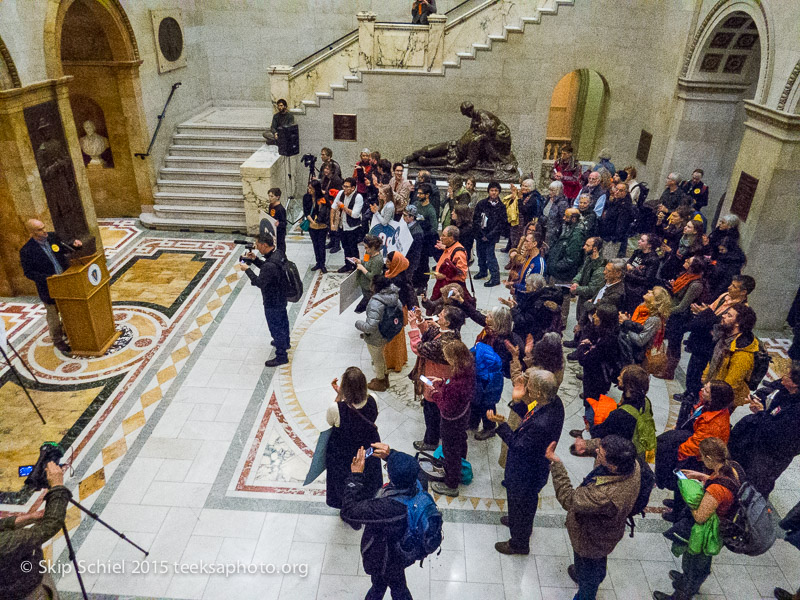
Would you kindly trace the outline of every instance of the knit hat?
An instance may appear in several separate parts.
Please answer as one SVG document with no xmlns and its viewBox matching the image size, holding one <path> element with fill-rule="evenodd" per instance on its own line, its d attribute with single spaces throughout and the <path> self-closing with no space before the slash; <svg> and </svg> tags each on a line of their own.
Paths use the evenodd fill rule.
<svg viewBox="0 0 800 600">
<path fill-rule="evenodd" d="M 409 205 L 403 210 L 404 214 L 414 218 L 416 219 L 418 215 L 417 207 L 414 205 Z"/>
<path fill-rule="evenodd" d="M 419 468 L 417 461 L 411 455 L 396 451 L 392 451 L 387 460 L 387 469 L 390 481 L 397 488 L 403 489 L 411 487 L 416 481 Z"/>
</svg>

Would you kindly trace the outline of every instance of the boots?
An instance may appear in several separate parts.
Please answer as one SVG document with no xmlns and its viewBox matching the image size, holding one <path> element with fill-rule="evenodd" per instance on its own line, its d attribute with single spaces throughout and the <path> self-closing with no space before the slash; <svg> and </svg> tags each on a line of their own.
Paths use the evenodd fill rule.
<svg viewBox="0 0 800 600">
<path fill-rule="evenodd" d="M 369 390 L 374 391 L 381 392 L 386 391 L 389 387 L 389 380 L 388 375 L 385 375 L 383 379 L 374 378 L 369 382 L 367 386 Z"/>
</svg>

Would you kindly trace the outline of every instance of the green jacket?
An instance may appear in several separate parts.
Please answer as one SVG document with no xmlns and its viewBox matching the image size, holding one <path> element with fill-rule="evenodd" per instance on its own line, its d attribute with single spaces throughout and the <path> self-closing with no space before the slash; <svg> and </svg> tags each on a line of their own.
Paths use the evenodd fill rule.
<svg viewBox="0 0 800 600">
<path fill-rule="evenodd" d="M 703 554 L 707 556 L 717 555 L 721 551 L 722 543 L 719 528 L 719 516 L 714 514 L 702 524 L 695 522 L 692 528 L 689 541 L 686 550 L 689 554 Z M 689 507 L 694 510 L 698 508 L 705 494 L 704 486 L 699 481 L 691 479 L 678 479 L 678 489 Z"/>
<path fill-rule="evenodd" d="M 573 282 L 579 284 L 575 294 L 581 299 L 592 299 L 605 284 L 604 269 L 607 261 L 599 255 L 597 259 L 591 259 L 590 255 L 587 255 L 577 275 L 573 278 Z"/>
<path fill-rule="evenodd" d="M 39 561 L 43 560 L 42 545 L 59 532 L 64 522 L 66 511 L 71 494 L 65 486 L 55 486 L 48 491 L 45 497 L 46 501 L 44 517 L 30 527 L 15 529 L 15 517 L 10 517 L 0 520 L 0 562 L 3 566 L 3 575 L 0 579 L 0 598 L 24 598 L 40 584 L 43 576 L 38 567 Z M 27 572 L 20 566 L 28 560 L 35 567 Z"/>
<path fill-rule="evenodd" d="M 372 281 L 375 276 L 383 273 L 384 267 L 384 263 L 382 253 L 379 251 L 375 256 L 371 256 L 369 261 L 363 264 L 369 274 L 364 274 L 359 270 L 357 271 L 356 280 L 364 293 L 368 295 L 371 291 L 371 285 Z"/>
<path fill-rule="evenodd" d="M 584 241 L 584 233 L 580 223 L 565 225 L 561 234 L 550 250 L 547 257 L 547 267 L 549 275 L 562 282 L 570 281 L 575 276 L 579 269 Z"/>
</svg>

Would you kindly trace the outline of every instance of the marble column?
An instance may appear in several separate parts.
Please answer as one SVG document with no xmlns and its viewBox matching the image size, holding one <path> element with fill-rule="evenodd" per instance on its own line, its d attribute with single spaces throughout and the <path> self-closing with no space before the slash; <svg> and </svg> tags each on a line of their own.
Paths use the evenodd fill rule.
<svg viewBox="0 0 800 600">
<path fill-rule="evenodd" d="M 265 215 L 269 204 L 268 195 L 268 190 L 273 187 L 279 187 L 287 158 L 279 155 L 277 150 L 277 146 L 264 144 L 239 167 L 242 178 L 245 210 L 245 216 L 248 234 L 253 235 L 258 234 L 260 221 Z"/>
<path fill-rule="evenodd" d="M 368 70 L 372 69 L 374 64 L 375 24 L 377 17 L 375 13 L 362 11 L 357 14 L 359 29 L 359 69 L 364 70 Z"/>
<path fill-rule="evenodd" d="M 426 55 L 427 71 L 441 72 L 443 69 L 444 47 L 446 15 L 433 14 L 428 17 L 430 28 L 428 36 L 427 51 Z"/>
<path fill-rule="evenodd" d="M 660 194 L 667 176 L 670 172 L 678 172 L 686 179 L 690 178 L 691 172 L 698 167 L 705 171 L 703 179 L 710 189 L 709 206 L 703 211 L 709 220 L 713 219 L 718 202 L 728 185 L 736 151 L 743 132 L 744 112 L 741 98 L 748 86 L 740 84 L 714 83 L 679 79 L 665 157 L 659 179 L 650 181 L 651 193 Z"/>
<path fill-rule="evenodd" d="M 273 65 L 268 68 L 270 89 L 270 96 L 274 111 L 278 100 L 282 98 L 286 100 L 290 108 L 294 108 L 298 106 L 302 98 L 293 98 L 290 91 L 290 85 L 289 76 L 292 70 L 292 66 L 282 65 Z"/>
<path fill-rule="evenodd" d="M 758 315 L 758 329 L 779 329 L 784 326 L 786 317 L 800 282 L 800 115 L 785 113 L 745 100 L 746 115 L 745 130 L 730 180 L 722 213 L 729 213 L 742 171 L 759 180 L 747 217 L 743 220 L 741 245 L 749 260 L 743 272 L 756 277 L 757 285 L 749 301 Z"/>
<path fill-rule="evenodd" d="M 35 218 L 44 222 L 48 230 L 53 230 L 53 224 L 24 117 L 23 109 L 50 101 L 56 102 L 63 126 L 69 155 L 74 167 L 76 183 L 89 232 L 95 239 L 98 252 L 103 253 L 103 248 L 90 189 L 69 101 L 68 83 L 72 77 L 62 77 L 0 92 L 0 221 L 2 228 L 0 235 L 0 295 L 36 295 L 34 283 L 23 276 L 19 261 L 18 251 L 29 238 L 24 225 L 28 219 Z"/>
</svg>

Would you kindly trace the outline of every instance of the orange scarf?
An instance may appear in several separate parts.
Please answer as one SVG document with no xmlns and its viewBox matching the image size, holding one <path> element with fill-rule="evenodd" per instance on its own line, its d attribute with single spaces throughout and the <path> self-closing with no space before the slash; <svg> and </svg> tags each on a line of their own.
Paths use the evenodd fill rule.
<svg viewBox="0 0 800 600">
<path fill-rule="evenodd" d="M 385 275 L 387 278 L 391 278 L 395 277 L 409 268 L 409 261 L 399 251 L 394 251 L 393 258 L 389 264 Z"/>
<path fill-rule="evenodd" d="M 672 289 L 673 294 L 677 293 L 692 282 L 700 279 L 702 274 L 691 273 L 687 271 L 676 278 L 673 284 Z"/>
<path fill-rule="evenodd" d="M 644 324 L 650 315 L 649 310 L 646 305 L 642 302 L 635 310 L 631 318 L 631 321 L 644 325 Z"/>
</svg>

